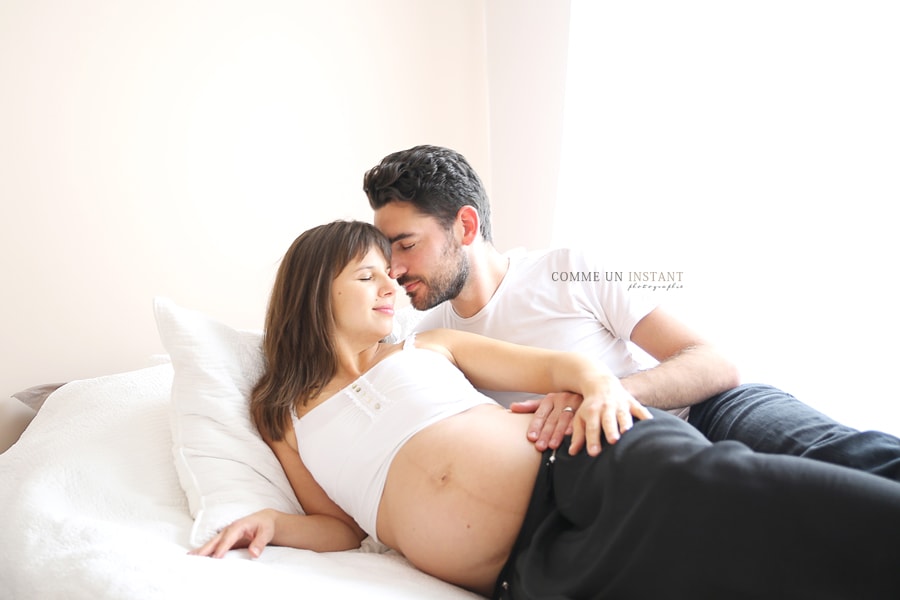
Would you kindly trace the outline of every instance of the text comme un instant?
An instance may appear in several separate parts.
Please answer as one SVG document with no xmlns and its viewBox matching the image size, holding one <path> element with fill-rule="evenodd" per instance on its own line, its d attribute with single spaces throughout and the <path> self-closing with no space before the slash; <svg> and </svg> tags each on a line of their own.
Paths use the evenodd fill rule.
<svg viewBox="0 0 900 600">
<path fill-rule="evenodd" d="M 611 282 L 629 282 L 633 283 L 642 282 L 665 283 L 682 282 L 683 272 L 679 271 L 631 271 L 627 272 L 615 271 L 555 271 L 550 274 L 553 281 L 568 282 L 598 282 L 602 281 Z"/>
<path fill-rule="evenodd" d="M 558 282 L 628 282 L 628 290 L 642 289 L 647 290 L 668 290 L 679 289 L 683 287 L 683 271 L 630 271 L 626 272 L 618 271 L 556 271 L 551 273 L 552 280 Z"/>
</svg>

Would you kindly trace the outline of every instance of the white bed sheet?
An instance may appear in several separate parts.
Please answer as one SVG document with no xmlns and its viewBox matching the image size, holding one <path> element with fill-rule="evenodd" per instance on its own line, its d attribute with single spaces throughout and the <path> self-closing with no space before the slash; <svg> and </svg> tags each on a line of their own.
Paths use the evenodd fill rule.
<svg viewBox="0 0 900 600">
<path fill-rule="evenodd" d="M 221 560 L 186 555 L 192 522 L 173 464 L 168 402 L 173 370 L 167 364 L 131 372 L 69 383 L 52 394 L 18 442 L 0 457 L 0 509 L 4 523 L 0 530 L 0 598 L 85 599 L 161 599 L 211 597 L 305 598 L 468 599 L 479 597 L 415 570 L 402 556 L 365 542 L 359 551 L 322 553 L 269 546 L 259 559 L 251 560 L 246 550 L 234 550 Z"/>
</svg>

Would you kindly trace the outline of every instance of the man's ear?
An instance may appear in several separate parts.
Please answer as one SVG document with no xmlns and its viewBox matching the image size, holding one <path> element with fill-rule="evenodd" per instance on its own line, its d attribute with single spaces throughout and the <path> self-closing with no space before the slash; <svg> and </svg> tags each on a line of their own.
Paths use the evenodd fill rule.
<svg viewBox="0 0 900 600">
<path fill-rule="evenodd" d="M 467 205 L 460 208 L 457 214 L 457 225 L 461 227 L 462 233 L 461 244 L 466 245 L 471 244 L 479 234 L 480 228 L 479 216 L 477 211 L 473 206 Z"/>
</svg>

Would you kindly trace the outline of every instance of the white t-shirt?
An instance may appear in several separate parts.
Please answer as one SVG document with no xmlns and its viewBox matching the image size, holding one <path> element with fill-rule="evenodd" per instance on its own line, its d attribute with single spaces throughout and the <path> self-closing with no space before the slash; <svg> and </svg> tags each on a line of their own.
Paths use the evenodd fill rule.
<svg viewBox="0 0 900 600">
<path fill-rule="evenodd" d="M 616 280 L 616 273 L 604 271 L 596 266 L 581 252 L 573 249 L 555 249 L 533 252 L 510 253 L 509 269 L 492 298 L 482 310 L 470 318 L 460 318 L 448 301 L 435 307 L 415 327 L 416 332 L 442 327 L 463 330 L 515 343 L 558 350 L 577 351 L 594 357 L 620 378 L 644 367 L 633 355 L 628 343 L 633 327 L 656 306 L 647 296 L 628 291 L 625 285 Z M 498 392 L 481 390 L 505 406 L 535 396 L 518 392 Z"/>
</svg>

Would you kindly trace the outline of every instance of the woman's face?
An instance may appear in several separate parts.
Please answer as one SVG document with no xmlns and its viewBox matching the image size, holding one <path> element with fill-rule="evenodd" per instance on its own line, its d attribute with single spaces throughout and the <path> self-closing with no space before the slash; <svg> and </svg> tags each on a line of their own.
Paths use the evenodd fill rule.
<svg viewBox="0 0 900 600">
<path fill-rule="evenodd" d="M 379 250 L 373 247 L 363 256 L 350 262 L 332 282 L 332 304 L 336 333 L 351 337 L 373 338 L 376 342 L 391 333 L 393 326 L 394 303 L 398 287 L 396 281 L 389 276 L 389 265 Z"/>
</svg>

